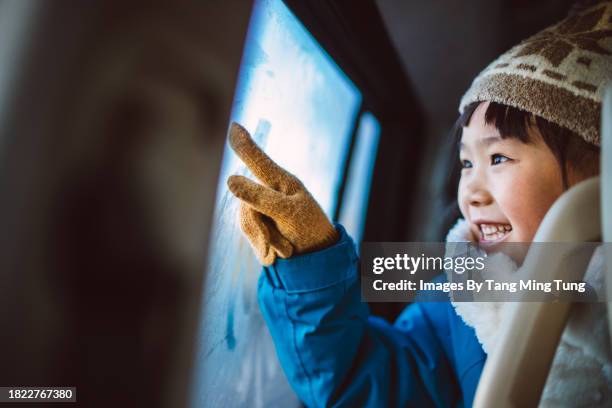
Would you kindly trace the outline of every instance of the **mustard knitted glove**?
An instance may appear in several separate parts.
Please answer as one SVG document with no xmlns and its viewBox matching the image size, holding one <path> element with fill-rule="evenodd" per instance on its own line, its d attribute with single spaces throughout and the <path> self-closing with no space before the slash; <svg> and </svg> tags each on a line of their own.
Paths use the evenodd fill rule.
<svg viewBox="0 0 612 408">
<path fill-rule="evenodd" d="M 280 167 L 257 146 L 245 129 L 236 123 L 232 123 L 230 131 L 230 146 L 251 171 L 264 185 L 257 183 L 243 176 L 235 175 L 229 177 L 227 183 L 231 192 L 241 200 L 240 211 L 240 222 L 241 228 L 249 240 L 262 264 L 268 266 L 275 262 L 276 257 L 287 258 L 293 255 L 314 251 L 333 245 L 339 239 L 339 235 L 319 205 L 297 177 Z"/>
</svg>

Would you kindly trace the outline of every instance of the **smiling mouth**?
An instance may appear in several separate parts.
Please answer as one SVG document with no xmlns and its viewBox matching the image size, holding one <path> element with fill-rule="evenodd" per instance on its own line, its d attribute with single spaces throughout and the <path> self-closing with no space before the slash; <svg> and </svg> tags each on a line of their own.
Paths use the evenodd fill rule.
<svg viewBox="0 0 612 408">
<path fill-rule="evenodd" d="M 509 235 L 512 230 L 512 226 L 509 224 L 477 224 L 481 234 L 480 242 L 487 243 L 493 243 L 502 241 Z"/>
</svg>

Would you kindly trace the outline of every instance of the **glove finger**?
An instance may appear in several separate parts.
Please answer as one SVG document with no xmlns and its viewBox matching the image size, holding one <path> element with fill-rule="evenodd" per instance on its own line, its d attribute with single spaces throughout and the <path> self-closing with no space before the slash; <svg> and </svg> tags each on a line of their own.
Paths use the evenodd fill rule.
<svg viewBox="0 0 612 408">
<path fill-rule="evenodd" d="M 274 189 L 288 194 L 292 194 L 300 188 L 301 182 L 293 175 L 275 163 L 253 140 L 247 130 L 238 124 L 234 122 L 231 124 L 229 141 L 232 148 L 253 174 L 266 185 Z"/>
<path fill-rule="evenodd" d="M 266 226 L 268 230 L 269 236 L 269 246 L 275 250 L 276 254 L 282 258 L 287 258 L 291 257 L 294 251 L 294 247 L 288 239 L 283 236 L 274 223 L 272 219 L 260 213 L 256 213 L 256 214 Z M 255 212 L 254 210 L 251 211 Z"/>
<path fill-rule="evenodd" d="M 237 175 L 233 175 L 227 178 L 227 183 L 230 190 L 236 197 L 246 202 L 257 211 L 274 219 L 285 219 L 289 214 L 288 197 L 283 193 L 277 191 L 271 188 L 257 183 L 243 176 Z"/>
<path fill-rule="evenodd" d="M 262 265 L 268 266 L 274 263 L 276 255 L 275 251 L 270 247 L 270 235 L 268 227 L 263 221 L 260 213 L 258 213 L 245 203 L 241 201 L 240 210 L 240 225 L 242 230 L 245 234 L 254 250 L 255 254 Z"/>
</svg>

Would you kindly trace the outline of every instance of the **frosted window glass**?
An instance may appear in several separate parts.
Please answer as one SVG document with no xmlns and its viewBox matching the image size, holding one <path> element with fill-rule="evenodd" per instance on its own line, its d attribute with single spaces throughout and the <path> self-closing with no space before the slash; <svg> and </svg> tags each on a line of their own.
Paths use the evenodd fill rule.
<svg viewBox="0 0 612 408">
<path fill-rule="evenodd" d="M 330 217 L 334 212 L 351 134 L 361 102 L 361 94 L 280 0 L 260 0 L 255 2 L 242 61 L 231 119 L 240 123 L 251 132 L 257 143 L 278 163 L 300 178 Z M 239 226 L 237 217 L 238 201 L 227 189 L 226 180 L 230 174 L 242 174 L 254 178 L 226 143 L 219 181 L 206 277 L 201 324 L 192 401 L 194 407 L 243 406 L 255 407 L 274 406 L 301 406 L 289 386 L 279 365 L 270 336 L 258 308 L 256 297 L 256 284 L 261 268 Z"/>
<path fill-rule="evenodd" d="M 373 171 L 380 137 L 380 126 L 376 118 L 370 112 L 365 112 L 360 120 L 355 142 L 353 156 L 349 167 L 339 221 L 358 245 L 362 239 Z"/>
</svg>

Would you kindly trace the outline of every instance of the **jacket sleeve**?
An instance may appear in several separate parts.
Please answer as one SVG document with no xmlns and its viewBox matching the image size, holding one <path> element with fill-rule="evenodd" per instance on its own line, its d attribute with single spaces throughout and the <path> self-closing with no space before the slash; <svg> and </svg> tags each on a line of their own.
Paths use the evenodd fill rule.
<svg viewBox="0 0 612 408">
<path fill-rule="evenodd" d="M 451 406 L 458 400 L 456 383 L 448 358 L 424 309 L 417 304 L 412 305 L 403 315 L 401 325 L 394 326 L 381 319 L 370 316 L 368 305 L 362 301 L 358 273 L 358 259 L 353 242 L 341 225 L 335 224 L 341 237 L 338 243 L 323 250 L 286 259 L 278 259 L 273 265 L 264 268 L 258 284 L 259 304 L 274 341 L 279 360 L 292 387 L 302 401 L 309 407 L 350 406 Z"/>
</svg>

